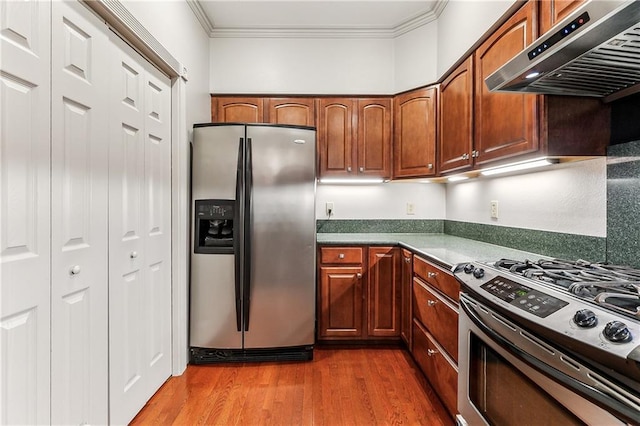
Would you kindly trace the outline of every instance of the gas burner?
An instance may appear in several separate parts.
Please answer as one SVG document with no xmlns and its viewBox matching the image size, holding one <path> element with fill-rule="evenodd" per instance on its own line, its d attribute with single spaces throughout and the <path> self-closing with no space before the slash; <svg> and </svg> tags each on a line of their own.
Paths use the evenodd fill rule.
<svg viewBox="0 0 640 426">
<path fill-rule="evenodd" d="M 611 265 L 603 263 L 593 263 L 580 259 L 573 261 L 558 259 L 522 260 L 502 259 L 492 264 L 498 269 L 546 284 L 558 289 L 568 292 L 609 309 L 631 317 L 640 318 L 640 270 L 618 265 Z"/>
</svg>

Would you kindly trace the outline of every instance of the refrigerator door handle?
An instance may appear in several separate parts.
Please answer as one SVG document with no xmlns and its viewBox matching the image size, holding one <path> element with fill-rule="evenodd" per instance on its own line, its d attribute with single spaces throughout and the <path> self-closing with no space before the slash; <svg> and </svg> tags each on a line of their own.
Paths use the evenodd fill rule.
<svg viewBox="0 0 640 426">
<path fill-rule="evenodd" d="M 235 269 L 234 273 L 235 279 L 235 299 L 236 323 L 238 332 L 242 332 L 242 294 L 241 290 L 242 272 L 242 262 L 241 253 L 242 247 L 241 243 L 243 236 L 243 231 L 240 227 L 242 214 L 242 208 L 244 193 L 244 179 L 243 175 L 244 155 L 244 138 L 240 138 L 239 146 L 236 181 L 236 207 L 234 215 L 234 221 L 236 229 L 234 233 L 234 257 Z"/>
<path fill-rule="evenodd" d="M 244 331 L 249 331 L 250 292 L 251 276 L 251 244 L 252 198 L 253 173 L 252 170 L 252 139 L 247 137 L 246 146 L 246 165 L 245 196 L 244 249 L 244 257 L 243 262 L 244 266 L 243 275 L 243 307 Z"/>
</svg>

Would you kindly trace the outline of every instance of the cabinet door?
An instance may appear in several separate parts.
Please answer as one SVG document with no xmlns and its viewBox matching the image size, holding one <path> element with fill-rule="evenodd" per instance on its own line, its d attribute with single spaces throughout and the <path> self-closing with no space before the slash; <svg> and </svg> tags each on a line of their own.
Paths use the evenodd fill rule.
<svg viewBox="0 0 640 426">
<path fill-rule="evenodd" d="M 1 396 L 0 424 L 51 424 L 50 411 L 50 341 L 50 302 L 51 280 L 50 268 L 51 160 L 50 154 L 51 82 L 50 74 L 51 30 L 51 2 L 34 1 L 2 2 L 0 6 L 0 71 L 0 226 L 0 392 Z"/>
<path fill-rule="evenodd" d="M 211 106 L 212 122 L 241 123 L 260 123 L 264 122 L 264 115 L 263 98 L 251 97 L 241 98 L 243 97 L 211 97 Z"/>
<path fill-rule="evenodd" d="M 413 314 L 412 313 L 412 290 L 413 272 L 412 263 L 413 255 L 410 251 L 402 249 L 401 253 L 402 269 L 401 292 L 401 316 L 400 333 L 403 340 L 409 349 L 410 351 L 412 347 L 412 340 L 411 323 Z"/>
<path fill-rule="evenodd" d="M 475 164 L 483 164 L 500 159 L 538 150 L 537 109 L 537 95 L 529 94 L 497 93 L 489 92 L 484 79 L 522 50 L 533 41 L 536 35 L 535 23 L 537 2 L 530 1 L 520 9 L 502 26 L 485 41 L 475 52 L 475 112 L 474 117 L 476 155 Z"/>
<path fill-rule="evenodd" d="M 473 54 L 464 62 L 441 84 L 440 89 L 439 140 L 438 144 L 439 160 L 438 166 L 440 172 L 447 172 L 467 170 L 472 167 L 473 133 Z"/>
<path fill-rule="evenodd" d="M 540 12 L 540 33 L 541 35 L 547 32 L 551 27 L 564 18 L 584 2 L 586 0 L 547 0 L 539 2 Z"/>
<path fill-rule="evenodd" d="M 401 273 L 400 252 L 397 247 L 369 247 L 369 259 L 367 299 L 368 337 L 400 337 L 400 301 Z"/>
<path fill-rule="evenodd" d="M 363 337 L 363 319 L 362 314 L 363 300 L 362 277 L 363 269 L 360 265 L 356 267 L 320 267 L 319 298 L 319 318 L 318 331 L 320 339 L 344 338 L 353 339 L 359 339 Z"/>
<path fill-rule="evenodd" d="M 436 87 L 432 87 L 414 91 L 397 96 L 395 100 L 394 131 L 394 167 L 393 174 L 394 178 L 432 176 L 436 173 L 435 163 L 436 137 L 436 111 L 437 91 Z"/>
<path fill-rule="evenodd" d="M 355 175 L 356 159 L 355 155 L 356 151 L 354 125 L 354 114 L 356 103 L 355 99 L 343 98 L 323 98 L 318 101 L 318 138 L 320 169 L 320 176 L 340 176 L 344 177 Z"/>
<path fill-rule="evenodd" d="M 265 122 L 277 124 L 281 124 L 307 126 L 315 127 L 315 99 L 311 98 L 271 98 L 265 100 L 266 104 L 266 117 Z"/>
<path fill-rule="evenodd" d="M 390 98 L 382 98 L 380 99 L 358 99 L 357 106 L 357 153 L 358 175 L 372 176 L 391 178 L 391 130 L 392 102 Z"/>
</svg>

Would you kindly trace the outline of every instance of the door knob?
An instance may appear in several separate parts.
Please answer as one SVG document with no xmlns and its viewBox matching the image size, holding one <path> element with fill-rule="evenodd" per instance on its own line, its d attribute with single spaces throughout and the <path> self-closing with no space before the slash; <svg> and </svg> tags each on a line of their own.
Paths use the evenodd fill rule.
<svg viewBox="0 0 640 426">
<path fill-rule="evenodd" d="M 80 273 L 81 271 L 81 269 L 79 265 L 76 265 L 71 268 L 70 269 L 70 275 L 76 275 Z"/>
</svg>

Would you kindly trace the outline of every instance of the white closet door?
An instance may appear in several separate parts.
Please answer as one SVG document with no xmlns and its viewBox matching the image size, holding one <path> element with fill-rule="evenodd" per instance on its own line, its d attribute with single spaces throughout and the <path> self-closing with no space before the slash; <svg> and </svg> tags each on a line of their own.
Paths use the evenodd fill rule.
<svg viewBox="0 0 640 426">
<path fill-rule="evenodd" d="M 46 424 L 50 421 L 50 140 L 50 2 L 30 1 L 0 1 L 0 243 L 0 424 Z"/>
<path fill-rule="evenodd" d="M 51 352 L 51 419 L 54 424 L 106 424 L 108 420 L 108 329 L 107 304 L 108 298 L 107 259 L 108 93 L 109 76 L 107 66 L 109 58 L 105 53 L 109 47 L 108 30 L 96 17 L 77 1 L 52 3 L 52 179 L 51 184 L 52 206 L 51 220 L 52 228 L 51 276 L 52 280 Z"/>
<path fill-rule="evenodd" d="M 170 98 L 169 80 L 160 74 L 128 46 L 113 36 L 113 43 L 111 72 L 112 112 L 109 151 L 109 210 L 110 214 L 109 251 L 110 417 L 111 423 L 124 424 L 131 420 L 158 388 L 171 375 L 170 344 L 171 293 L 170 284 Z"/>
</svg>

